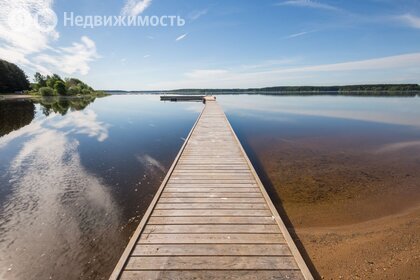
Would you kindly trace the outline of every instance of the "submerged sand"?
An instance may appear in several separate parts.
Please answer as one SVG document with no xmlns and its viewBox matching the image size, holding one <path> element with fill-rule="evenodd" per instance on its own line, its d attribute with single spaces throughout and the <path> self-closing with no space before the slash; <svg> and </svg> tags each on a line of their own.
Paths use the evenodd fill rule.
<svg viewBox="0 0 420 280">
<path fill-rule="evenodd" d="M 318 278 L 327 279 L 420 279 L 420 150 L 418 146 L 401 149 L 385 151 L 359 148 L 354 150 L 336 149 L 329 144 L 327 149 L 313 143 L 301 143 L 272 140 L 269 149 L 264 149 L 267 145 L 260 144 L 268 139 L 255 139 L 249 144 L 258 156 L 259 166 L 266 174 L 265 183 L 271 191 L 271 195 L 279 197 L 278 206 L 285 214 L 298 245 Z"/>
</svg>

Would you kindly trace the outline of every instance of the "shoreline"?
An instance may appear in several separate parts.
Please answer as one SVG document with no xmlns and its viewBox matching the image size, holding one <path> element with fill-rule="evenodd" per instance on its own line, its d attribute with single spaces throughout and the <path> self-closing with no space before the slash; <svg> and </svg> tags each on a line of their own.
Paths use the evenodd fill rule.
<svg viewBox="0 0 420 280">
<path fill-rule="evenodd" d="M 10 100 L 25 99 L 32 99 L 37 97 L 32 95 L 27 95 L 11 94 L 0 94 L 0 101 L 6 100 Z"/>
<path fill-rule="evenodd" d="M 14 100 L 27 99 L 35 100 L 44 99 L 60 98 L 63 99 L 79 99 L 87 97 L 96 97 L 100 98 L 103 97 L 110 96 L 109 94 L 103 95 L 94 95 L 92 94 L 76 96 L 62 96 L 58 95 L 50 96 L 30 95 L 7 94 L 6 95 L 2 94 L 0 94 L 0 95 L 0 101 Z"/>
<path fill-rule="evenodd" d="M 386 278 L 393 279 L 413 279 L 412 276 L 419 275 L 420 255 L 418 233 L 420 229 L 420 205 L 404 210 L 399 213 L 359 223 L 328 227 L 296 227 L 295 232 L 311 259 L 322 279 L 382 279 Z"/>
</svg>

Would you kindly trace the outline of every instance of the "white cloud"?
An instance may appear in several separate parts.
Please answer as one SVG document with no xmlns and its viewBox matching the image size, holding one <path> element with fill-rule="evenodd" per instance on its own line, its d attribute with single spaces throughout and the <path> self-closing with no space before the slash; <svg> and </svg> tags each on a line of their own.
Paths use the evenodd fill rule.
<svg viewBox="0 0 420 280">
<path fill-rule="evenodd" d="M 47 48 L 49 41 L 58 39 L 59 34 L 55 29 L 47 31 L 43 31 L 35 27 L 33 23 L 30 19 L 35 17 L 35 15 L 42 11 L 52 9 L 53 0 L 20 0 L 18 1 L 0 1 L 0 37 L 6 46 L 20 51 L 24 54 L 29 54 Z M 13 19 L 18 20 L 13 16 L 23 16 L 21 24 L 25 24 L 21 27 L 18 21 L 13 25 Z M 27 21 L 24 20 L 26 17 Z"/>
<path fill-rule="evenodd" d="M 410 14 L 404 14 L 406 15 L 399 16 L 398 19 L 405 24 L 411 27 L 418 29 L 420 29 L 420 17 Z"/>
<path fill-rule="evenodd" d="M 308 72 L 321 71 L 347 71 L 364 70 L 387 69 L 391 69 L 407 67 L 418 67 L 420 64 L 420 53 L 413 53 L 407 54 L 394 56 L 356 61 L 340 63 L 320 65 L 277 70 L 276 73 Z"/>
<path fill-rule="evenodd" d="M 53 4 L 53 0 L 29 0 L 7 1 L 0 0 L 0 57 L 9 61 L 39 72 L 46 74 L 53 72 L 75 73 L 86 74 L 90 68 L 88 63 L 97 58 L 95 43 L 90 39 L 86 37 L 82 38 L 81 43 L 74 43 L 69 47 L 54 48 L 50 45 L 59 39 L 59 34 L 56 30 L 53 25 L 47 25 L 52 28 L 44 29 L 38 28 L 33 19 L 39 14 L 49 13 L 47 18 L 43 18 L 49 23 L 55 15 L 52 10 Z M 56 53 L 52 55 L 47 53 Z M 18 21 L 21 16 L 22 20 Z"/>
<path fill-rule="evenodd" d="M 208 13 L 208 10 L 206 9 L 202 10 L 200 10 L 192 12 L 189 17 L 192 21 L 196 20 L 205 15 Z"/>
<path fill-rule="evenodd" d="M 287 39 L 289 39 L 299 37 L 307 34 L 310 32 L 300 32 L 298 33 L 292 34 L 288 36 L 284 37 Z"/>
<path fill-rule="evenodd" d="M 175 39 L 177 40 L 175 41 L 179 41 L 185 38 L 188 34 L 186 33 L 184 34 L 183 34 Z"/>
<path fill-rule="evenodd" d="M 274 86 L 284 84 L 341 84 L 383 82 L 388 83 L 395 82 L 394 80 L 397 75 L 410 73 L 411 77 L 417 77 L 420 72 L 420 53 L 412 53 L 408 54 L 347 62 L 296 67 L 284 65 L 278 65 L 274 64 L 270 68 L 266 63 L 262 63 L 263 67 L 246 67 L 240 66 L 228 69 L 203 69 L 193 70 L 184 74 L 184 79 L 180 79 L 176 81 L 150 85 L 150 88 L 160 89 L 175 88 L 240 88 L 255 87 Z M 373 80 L 373 76 L 378 80 Z"/>
<path fill-rule="evenodd" d="M 71 47 L 58 48 L 57 54 L 42 54 L 35 57 L 34 60 L 39 64 L 46 65 L 53 68 L 58 69 L 62 72 L 68 74 L 81 73 L 79 74 L 85 75 L 89 72 L 90 68 L 89 63 L 99 57 L 97 53 L 96 46 L 95 42 L 89 38 L 85 36 L 83 36 L 80 43 L 73 43 Z"/>
<path fill-rule="evenodd" d="M 308 0 L 289 0 L 287 1 L 281 2 L 276 5 L 281 6 L 293 6 L 302 7 L 319 9 L 332 10 L 338 10 L 340 9 L 336 7 L 328 4 L 322 3 L 316 1 Z"/>
<path fill-rule="evenodd" d="M 59 39 L 59 34 L 56 30 L 43 31 L 37 28 L 31 18 L 34 18 L 37 13 L 44 10 L 48 10 L 52 8 L 52 1 L 48 0 L 22 0 L 18 1 L 0 1 L 0 57 L 14 63 L 21 64 L 38 70 L 43 68 L 34 64 L 28 56 L 49 48 L 49 42 Z M 22 22 L 14 21 L 19 19 L 19 16 L 22 16 Z"/>
<path fill-rule="evenodd" d="M 122 9 L 121 14 L 127 16 L 137 16 L 142 13 L 151 5 L 152 1 L 153 0 L 127 0 L 123 8 Z"/>
<path fill-rule="evenodd" d="M 148 58 L 152 56 L 148 54 L 146 55 L 144 55 L 143 58 Z"/>
</svg>

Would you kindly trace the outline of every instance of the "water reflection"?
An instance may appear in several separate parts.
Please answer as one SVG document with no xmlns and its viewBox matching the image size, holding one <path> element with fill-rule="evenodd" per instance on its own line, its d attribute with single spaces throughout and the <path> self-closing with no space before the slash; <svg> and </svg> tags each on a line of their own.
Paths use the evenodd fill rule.
<svg viewBox="0 0 420 280">
<path fill-rule="evenodd" d="M 25 100 L 21 100 L 17 101 L 12 102 L 8 101 L 4 101 L 0 102 L 0 137 L 20 128 L 29 124 L 33 119 L 35 115 L 35 107 L 32 101 Z"/>
<path fill-rule="evenodd" d="M 81 100 L 56 98 L 22 102 L 12 101 L 8 106 L 1 102 L 2 114 L 2 131 L 9 131 L 0 137 L 0 279 L 106 279 L 115 265 L 136 225 L 143 215 L 173 159 L 196 118 L 199 104 L 162 104 L 156 96 L 129 96 L 125 97 L 108 97 L 95 100 L 85 99 Z M 16 112 L 25 112 L 25 119 L 16 116 Z"/>
<path fill-rule="evenodd" d="M 34 102 L 41 104 L 42 108 L 42 112 L 47 116 L 52 113 L 58 113 L 62 115 L 66 115 L 70 111 L 77 111 L 85 109 L 89 104 L 95 101 L 96 97 L 92 96 L 88 96 L 73 98 L 59 97 L 56 96 L 52 97 L 44 97 Z"/>
<path fill-rule="evenodd" d="M 412 97 L 359 97 L 337 96 L 276 96 L 252 95 L 244 97 L 238 102 L 237 96 L 232 96 L 219 96 L 218 99 L 225 108 L 237 113 L 258 115 L 261 117 L 286 117 L 290 120 L 294 119 L 293 115 L 322 117 L 374 122 L 401 125 L 408 125 L 420 127 L 420 123 L 418 119 L 419 113 L 418 107 L 420 103 L 420 98 Z"/>
<path fill-rule="evenodd" d="M 63 115 L 70 111 L 78 111 L 83 110 L 90 104 L 95 101 L 96 97 L 89 96 L 73 98 L 60 97 L 54 96 L 56 97 L 47 97 L 37 98 L 33 100 L 24 100 L 4 101 L 0 102 L 0 137 L 25 126 L 31 123 L 35 116 L 35 104 L 40 104 L 42 113 L 48 117 L 51 113 L 55 113 Z"/>
<path fill-rule="evenodd" d="M 82 112 L 76 111 L 68 112 L 70 102 L 60 107 L 59 114 L 68 113 L 64 118 L 57 114 L 49 112 L 47 118 L 38 118 L 21 130 L 12 132 L 0 139 L 0 147 L 4 149 L 10 143 L 16 143 L 22 138 L 26 139 L 16 154 L 12 158 L 1 180 L 8 182 L 7 190 L 3 184 L 2 192 L 7 191 L 7 196 L 1 198 L 0 225 L 0 236 L 1 266 L 0 279 L 39 279 L 48 276 L 54 278 L 77 278 L 81 273 L 98 265 L 93 264 L 95 257 L 85 253 L 95 247 L 96 254 L 106 256 L 112 247 L 105 239 L 104 232 L 118 230 L 119 210 L 108 189 L 102 181 L 85 170 L 81 163 L 78 151 L 79 141 L 71 137 L 72 133 L 83 134 L 103 142 L 108 136 L 107 126 L 97 120 L 96 114 L 90 110 Z M 52 108 L 58 108 L 55 104 L 61 103 L 51 103 Z M 44 267 L 48 267 L 48 271 L 43 270 Z"/>
</svg>

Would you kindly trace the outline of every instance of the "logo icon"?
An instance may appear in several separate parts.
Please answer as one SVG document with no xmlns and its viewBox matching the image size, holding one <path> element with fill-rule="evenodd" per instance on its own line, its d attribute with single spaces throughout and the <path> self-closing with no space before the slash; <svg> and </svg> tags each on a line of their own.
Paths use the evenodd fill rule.
<svg viewBox="0 0 420 280">
<path fill-rule="evenodd" d="M 53 10 L 47 8 L 38 10 L 32 13 L 25 9 L 16 9 L 11 12 L 8 17 L 8 24 L 10 28 L 14 31 L 19 32 L 30 32 L 35 28 L 42 32 L 50 32 L 54 30 L 58 22 L 57 16 Z"/>
</svg>

